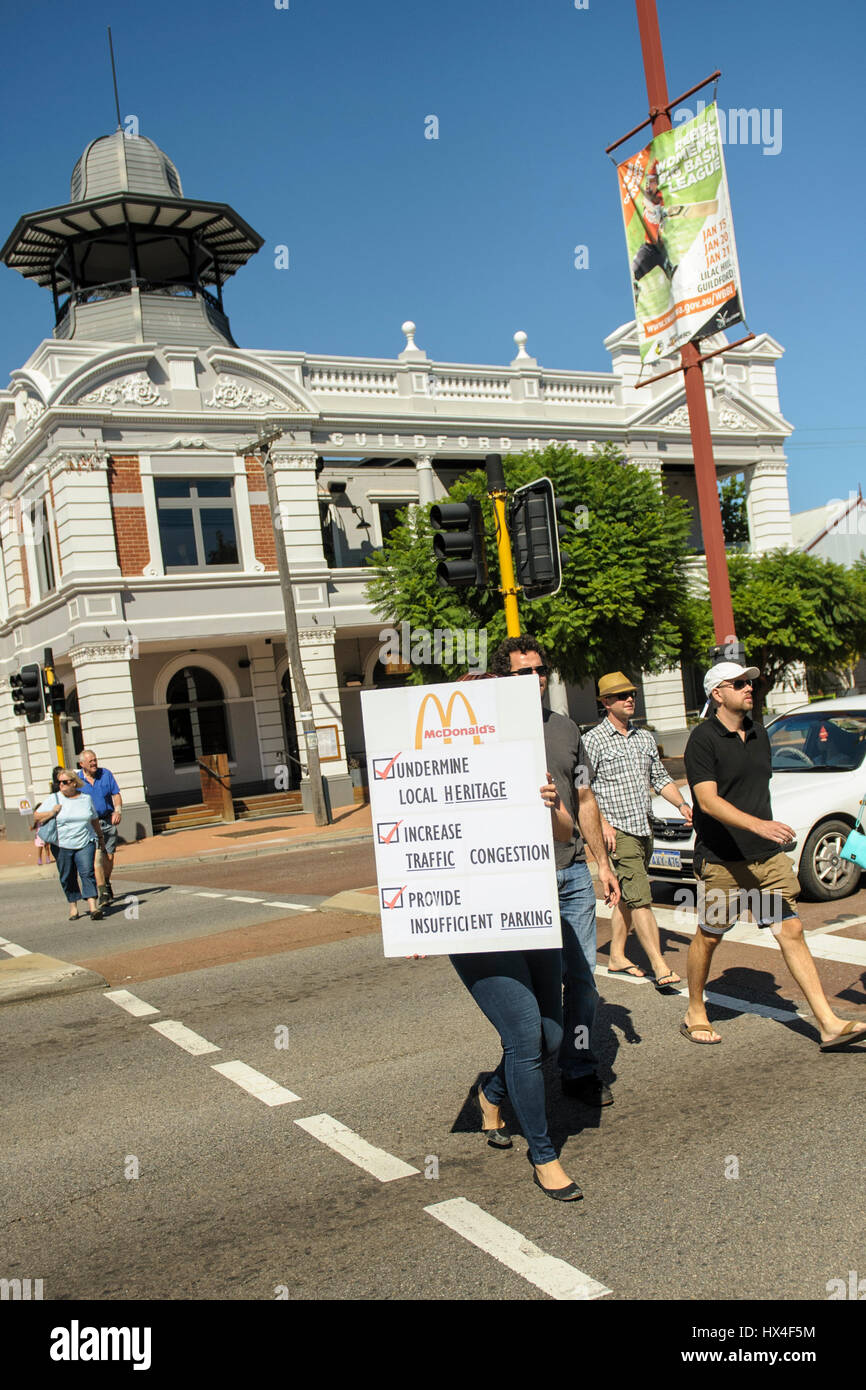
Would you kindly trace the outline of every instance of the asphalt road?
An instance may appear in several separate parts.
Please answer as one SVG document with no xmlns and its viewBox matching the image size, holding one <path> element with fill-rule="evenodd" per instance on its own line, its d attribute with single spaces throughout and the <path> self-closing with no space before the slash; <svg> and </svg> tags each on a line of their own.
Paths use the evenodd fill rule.
<svg viewBox="0 0 866 1390">
<path fill-rule="evenodd" d="M 498 1061 L 497 1039 L 445 960 L 385 961 L 372 919 L 267 907 L 279 899 L 310 906 L 321 893 L 371 881 L 367 846 L 186 867 L 116 882 L 139 901 L 139 916 L 66 927 L 56 882 L 4 889 L 13 911 L 7 938 L 66 959 L 127 961 L 173 951 L 170 969 L 120 973 L 111 980 L 157 1011 L 137 1018 L 103 990 L 7 1005 L 0 1012 L 5 1168 L 2 1190 L 3 1277 L 43 1278 L 46 1299 L 275 1299 L 543 1300 L 586 1291 L 604 1300 L 827 1300 L 827 1282 L 866 1268 L 862 1195 L 862 1051 L 821 1055 L 810 1023 L 790 1011 L 771 948 L 721 946 L 718 988 L 743 1004 L 710 1008 L 725 1041 L 716 1049 L 690 1045 L 677 1032 L 684 1002 L 643 985 L 603 976 L 595 1045 L 616 1104 L 598 1113 L 562 1097 L 553 1071 L 548 1086 L 551 1133 L 586 1200 L 559 1207 L 534 1188 L 521 1135 L 507 1153 L 487 1148 L 465 1103 L 469 1085 Z M 388 1157 L 418 1170 L 383 1180 L 322 1141 L 335 1122 Z M 296 1096 L 271 1106 L 213 1067 L 238 1061 Z M 194 1055 L 151 1025 L 180 1023 L 217 1049 Z M 849 993 L 863 995 L 863 967 L 824 959 L 821 974 L 843 971 Z M 747 975 L 755 998 L 772 999 L 784 1019 L 755 1012 Z M 737 964 L 736 995 L 726 984 L 722 952 Z M 444 1223 L 470 1215 L 476 1240 Z"/>
</svg>

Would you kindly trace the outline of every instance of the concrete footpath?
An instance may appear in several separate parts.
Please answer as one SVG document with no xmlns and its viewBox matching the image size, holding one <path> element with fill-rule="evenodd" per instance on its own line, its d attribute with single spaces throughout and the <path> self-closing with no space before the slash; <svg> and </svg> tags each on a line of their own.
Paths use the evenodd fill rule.
<svg viewBox="0 0 866 1390">
<path fill-rule="evenodd" d="M 119 844 L 113 873 L 119 878 L 143 869 L 158 869 L 168 864 L 201 863 L 295 851 L 324 843 L 369 839 L 371 835 L 370 807 L 365 805 L 338 810 L 332 825 L 317 828 L 312 814 L 294 814 L 226 824 L 150 837 L 128 845 Z M 76 992 L 84 989 L 108 986 L 103 977 L 69 962 L 26 951 L 0 938 L 0 946 L 12 959 L 0 958 L 0 1005 L 52 994 Z M 31 840 L 20 842 L 0 841 L 0 892 L 4 883 L 57 879 L 54 864 L 36 865 L 36 849 Z M 359 910 L 345 905 L 342 910 Z"/>
<path fill-rule="evenodd" d="M 318 828 L 311 813 L 295 813 L 152 836 L 130 844 L 119 844 L 113 872 L 118 876 L 144 868 L 157 868 L 166 863 L 217 861 L 271 853 L 334 840 L 366 839 L 371 836 L 371 816 L 369 804 L 338 809 L 332 825 Z M 53 863 L 38 867 L 32 838 L 24 842 L 0 840 L 0 883 L 43 879 L 54 873 Z"/>
</svg>

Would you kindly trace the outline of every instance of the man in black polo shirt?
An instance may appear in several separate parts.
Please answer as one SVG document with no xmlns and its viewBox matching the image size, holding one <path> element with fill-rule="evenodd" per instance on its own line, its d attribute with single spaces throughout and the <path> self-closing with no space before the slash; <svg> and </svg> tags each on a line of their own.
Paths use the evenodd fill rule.
<svg viewBox="0 0 866 1390">
<path fill-rule="evenodd" d="M 709 1023 L 703 997 L 713 953 L 722 935 L 747 911 L 776 937 L 786 964 L 805 997 L 819 1025 L 822 1050 L 830 1050 L 866 1036 L 866 1025 L 843 1021 L 830 1008 L 795 909 L 800 887 L 783 847 L 795 838 L 791 827 L 773 819 L 770 799 L 771 749 L 765 728 L 751 719 L 752 683 L 760 671 L 731 662 L 720 662 L 705 674 L 704 690 L 713 707 L 710 717 L 692 731 L 685 750 L 685 766 L 694 805 L 695 870 L 698 881 L 698 929 L 688 952 L 689 1007 L 680 1031 L 687 1039 L 700 1044 L 720 1044 L 721 1038 Z"/>
</svg>

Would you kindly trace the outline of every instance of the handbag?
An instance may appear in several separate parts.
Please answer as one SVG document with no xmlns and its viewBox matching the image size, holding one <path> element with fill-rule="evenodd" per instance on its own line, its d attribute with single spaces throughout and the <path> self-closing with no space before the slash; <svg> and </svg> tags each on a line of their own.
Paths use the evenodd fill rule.
<svg viewBox="0 0 866 1390">
<path fill-rule="evenodd" d="M 44 844 L 59 845 L 58 834 L 58 813 L 49 820 L 42 822 L 37 831 L 37 833 Z M 57 804 L 60 806 L 59 797 L 56 797 Z M 863 837 L 865 843 L 866 837 Z"/>
<path fill-rule="evenodd" d="M 862 868 L 866 869 L 866 836 L 860 828 L 866 802 L 866 795 L 861 801 L 856 821 L 840 852 L 841 857 L 857 864 Z"/>
</svg>

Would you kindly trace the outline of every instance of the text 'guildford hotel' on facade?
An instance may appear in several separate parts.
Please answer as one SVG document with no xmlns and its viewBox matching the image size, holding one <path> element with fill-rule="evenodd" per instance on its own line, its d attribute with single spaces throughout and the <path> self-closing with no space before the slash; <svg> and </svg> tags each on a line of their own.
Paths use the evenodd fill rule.
<svg viewBox="0 0 866 1390">
<path fill-rule="evenodd" d="M 406 346 L 391 360 L 237 348 L 223 304 L 223 285 L 263 244 L 257 233 L 227 204 L 186 198 L 176 166 L 149 139 L 120 132 L 92 141 L 74 167 L 69 202 L 20 217 L 0 253 L 5 264 L 44 287 L 53 300 L 54 328 L 0 394 L 0 473 L 3 516 L 0 582 L 0 768 L 8 835 L 29 834 L 18 801 L 47 788 L 55 754 L 50 723 L 28 725 L 13 715 L 9 676 L 50 647 L 67 694 L 69 748 L 92 745 L 124 789 L 126 838 L 148 832 L 160 811 L 200 800 L 199 757 L 227 753 L 235 793 L 272 793 L 276 768 L 289 767 L 289 794 L 300 785 L 304 756 L 287 663 L 275 544 L 285 544 L 292 573 L 303 657 L 332 805 L 349 804 L 364 777 L 359 692 L 381 682 L 379 630 L 365 599 L 365 562 L 407 504 L 434 500 L 489 453 L 614 440 L 627 458 L 694 505 L 694 544 L 701 544 L 686 409 L 679 375 L 634 391 L 640 365 L 633 323 L 608 337 L 610 373 L 548 370 L 527 353 L 524 333 L 508 367 L 431 361 L 405 324 Z M 780 414 L 775 369 L 781 346 L 764 334 L 705 367 L 718 472 L 746 475 L 751 545 L 757 551 L 792 543 L 783 442 L 791 428 Z M 645 716 L 672 747 L 693 701 L 678 670 L 642 680 Z M 261 465 L 236 453 L 266 420 L 286 429 L 273 454 L 282 528 L 275 531 Z M 596 713 L 592 692 L 553 686 L 553 702 L 583 722 Z"/>
</svg>

